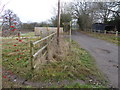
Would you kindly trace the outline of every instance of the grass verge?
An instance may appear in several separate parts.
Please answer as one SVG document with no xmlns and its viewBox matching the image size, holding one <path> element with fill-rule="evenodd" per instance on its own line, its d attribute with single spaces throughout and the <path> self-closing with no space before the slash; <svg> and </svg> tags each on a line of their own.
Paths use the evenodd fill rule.
<svg viewBox="0 0 120 90">
<path fill-rule="evenodd" d="M 21 34 L 21 37 L 34 37 L 34 32 L 31 32 L 27 33 Z"/>
<path fill-rule="evenodd" d="M 68 43 L 68 40 L 63 40 L 62 47 L 58 48 L 60 49 L 64 52 L 60 52 L 55 55 L 57 56 L 53 55 L 54 62 L 53 60 L 47 64 L 44 64 L 40 65 L 39 69 L 36 69 L 32 71 L 30 69 L 30 64 L 29 57 L 30 59 L 29 52 L 29 43 L 27 43 L 31 40 L 35 41 L 35 39 L 22 40 L 22 43 L 15 40 L 8 40 L 8 39 L 3 41 L 3 68 L 4 68 L 11 71 L 16 75 L 18 76 L 26 79 L 33 82 L 39 81 L 44 83 L 49 82 L 53 83 L 53 87 L 58 82 L 60 82 L 64 80 L 67 80 L 69 83 L 76 80 L 77 79 L 81 80 L 86 84 L 84 85 L 91 85 L 97 87 L 105 86 L 106 82 L 103 77 L 102 75 L 96 67 L 93 59 L 88 52 L 81 48 L 79 46 L 76 42 L 72 41 L 71 49 L 64 49 L 69 47 L 68 46 L 68 45 L 65 46 L 66 43 Z M 65 82 L 61 84 L 60 84 L 56 87 L 67 87 Z M 79 85 L 74 85 L 73 83 L 73 87 L 78 87 L 79 89 Z M 68 54 L 67 52 L 66 55 L 64 50 L 67 50 Z M 15 50 L 18 49 L 20 50 Z M 82 87 L 81 84 L 80 86 Z M 55 48 L 54 46 L 53 48 Z M 86 87 L 88 86 L 84 86 Z M 17 46 L 14 46 L 15 45 Z M 62 85 L 63 84 L 65 85 Z"/>
<path fill-rule="evenodd" d="M 104 40 L 117 45 L 120 45 L 120 37 L 116 37 L 115 34 L 107 34 L 101 33 L 97 33 L 91 32 L 93 33 L 89 32 L 83 32 L 82 30 L 82 33 L 84 33 L 93 37 Z"/>
<path fill-rule="evenodd" d="M 88 88 L 92 90 L 94 88 L 101 88 L 99 89 L 103 90 L 101 89 L 106 87 L 99 85 L 89 85 L 85 84 L 87 85 L 82 85 L 79 83 L 74 83 L 76 84 L 71 84 L 59 87 L 55 86 L 49 88 Z"/>
</svg>

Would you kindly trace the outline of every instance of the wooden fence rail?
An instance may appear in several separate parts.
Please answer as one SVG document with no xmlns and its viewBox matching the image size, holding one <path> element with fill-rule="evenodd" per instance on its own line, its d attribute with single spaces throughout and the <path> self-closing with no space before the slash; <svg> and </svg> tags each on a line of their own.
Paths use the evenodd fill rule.
<svg viewBox="0 0 120 90">
<path fill-rule="evenodd" d="M 56 35 L 56 33 L 53 33 L 49 35 L 42 39 L 35 42 L 30 41 L 30 55 L 31 55 L 31 58 L 30 59 L 31 59 L 31 69 L 33 69 L 36 68 L 37 65 L 36 64 L 34 65 L 35 58 L 39 55 L 43 50 L 45 50 L 51 41 L 53 40 L 54 37 Z M 35 45 L 40 43 L 43 42 L 43 41 L 46 42 L 46 45 L 44 45 L 42 48 L 39 49 L 37 52 L 34 53 L 34 48 L 35 48 Z M 43 55 L 47 54 L 47 49 Z M 47 42 L 45 40 L 47 40 Z M 50 40 L 49 39 L 50 39 Z M 49 41 L 48 40 L 49 40 Z"/>
</svg>

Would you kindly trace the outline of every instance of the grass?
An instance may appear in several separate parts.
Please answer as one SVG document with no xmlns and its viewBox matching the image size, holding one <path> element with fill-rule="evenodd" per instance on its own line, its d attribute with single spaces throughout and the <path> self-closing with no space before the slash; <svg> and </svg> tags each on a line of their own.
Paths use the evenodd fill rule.
<svg viewBox="0 0 120 90">
<path fill-rule="evenodd" d="M 87 81 L 91 78 L 89 77 L 97 77 L 98 74 L 100 74 L 94 65 L 94 62 L 88 52 L 87 53 L 84 49 L 80 48 L 79 47 L 75 42 L 72 42 L 73 46 L 72 44 L 71 52 L 67 55 L 68 56 L 62 57 L 62 60 L 54 62 L 50 62 L 49 64 L 42 65 L 39 72 L 36 72 L 39 70 L 34 71 L 35 74 L 33 78 L 32 77 L 33 82 L 34 80 L 37 81 L 37 80 L 44 81 L 51 80 L 56 81 L 67 80 L 71 80 L 80 79 L 86 81 Z M 100 79 L 98 78 L 97 78 L 98 80 Z"/>
<path fill-rule="evenodd" d="M 64 86 L 64 88 L 105 88 L 105 87 L 98 85 L 81 85 L 78 83 L 74 83 L 76 84 L 68 85 Z"/>
<path fill-rule="evenodd" d="M 75 84 L 71 84 L 59 87 L 55 86 L 49 88 L 89 88 L 90 89 L 91 88 L 91 90 L 92 90 L 92 88 L 96 88 L 100 89 L 99 88 L 102 90 L 102 88 L 106 88 L 104 86 L 98 85 L 82 85 L 79 83 L 73 83 Z"/>
<path fill-rule="evenodd" d="M 93 33 L 87 32 L 82 32 L 84 33 L 97 38 L 100 39 L 104 40 L 117 45 L 120 45 L 120 41 L 119 43 L 120 37 L 116 37 L 115 34 L 107 34 L 101 33 L 97 33 L 91 32 Z"/>
<path fill-rule="evenodd" d="M 3 67 L 4 69 L 12 71 L 14 74 L 18 76 L 29 80 L 34 82 L 39 81 L 43 82 L 43 83 L 51 81 L 51 83 L 53 83 L 64 80 L 68 80 L 70 82 L 77 79 L 83 80 L 86 84 L 95 85 L 99 83 L 98 87 L 99 86 L 105 86 L 106 82 L 103 77 L 102 75 L 96 67 L 94 61 L 94 60 L 90 55 L 90 54 L 83 49 L 79 47 L 79 46 L 76 42 L 72 41 L 71 49 L 67 55 L 59 57 L 62 59 L 58 60 L 57 59 L 59 58 L 55 57 L 54 56 L 55 61 L 54 62 L 50 62 L 47 64 L 40 65 L 39 69 L 36 69 L 32 71 L 30 69 L 30 57 L 29 42 L 30 40 L 35 41 L 39 39 L 40 38 L 31 38 L 33 39 L 27 38 L 29 39 L 23 39 L 22 42 L 17 41 L 19 40 L 13 39 L 4 39 L 3 42 L 3 49 L 2 47 L 3 53 L 2 52 L 3 58 Z M 70 87 L 79 87 L 79 85 L 75 86 L 74 85 Z M 68 39 L 63 42 L 68 43 Z M 88 81 L 92 79 L 92 83 Z M 68 87 L 66 86 L 64 85 L 64 87 Z M 57 87 L 61 87 L 61 84 L 60 86 Z M 81 84 L 80 86 L 82 87 Z M 15 45 L 17 46 L 14 46 Z"/>
<path fill-rule="evenodd" d="M 34 32 L 31 32 L 27 33 L 21 34 L 21 37 L 34 37 Z"/>
<path fill-rule="evenodd" d="M 20 43 L 19 40 L 13 39 L 3 39 L 2 42 L 2 56 L 3 68 L 8 69 L 6 70 L 10 70 L 16 74 L 22 75 L 23 73 L 24 71 L 24 73 L 28 70 L 30 70 L 30 44 L 29 46 L 30 42 L 31 41 L 35 41 L 41 38 L 33 38 L 35 39 L 31 38 L 27 38 L 29 39 L 22 39 L 22 40 Z"/>
</svg>

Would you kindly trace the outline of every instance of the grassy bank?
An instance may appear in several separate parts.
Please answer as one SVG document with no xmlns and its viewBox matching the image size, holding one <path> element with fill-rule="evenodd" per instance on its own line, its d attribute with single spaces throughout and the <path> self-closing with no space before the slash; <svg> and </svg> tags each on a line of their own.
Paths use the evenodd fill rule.
<svg viewBox="0 0 120 90">
<path fill-rule="evenodd" d="M 85 32 L 81 31 L 81 32 L 96 38 L 104 40 L 117 45 L 120 45 L 120 37 L 116 37 L 115 34 L 109 34 L 99 33 L 89 32 Z"/>
<path fill-rule="evenodd" d="M 50 82 L 51 84 L 51 86 L 46 85 L 45 87 L 55 87 L 53 86 L 60 87 L 66 87 L 64 88 L 71 87 L 77 88 L 84 87 L 88 88 L 91 87 L 101 87 L 105 86 L 106 82 L 103 77 L 101 73 L 98 70 L 95 65 L 94 60 L 90 55 L 90 54 L 83 49 L 79 47 L 79 46 L 76 42 L 72 41 L 71 49 L 69 49 L 69 44 L 68 40 L 64 39 L 66 40 L 61 39 L 60 43 L 60 47 L 58 49 L 61 51 L 59 52 L 54 52 L 57 54 L 53 54 L 51 59 L 49 63 L 43 64 L 40 65 L 39 69 L 36 69 L 32 71 L 30 69 L 30 60 L 29 47 L 29 43 L 27 43 L 31 40 L 34 41 L 38 39 L 38 38 L 34 39 L 23 39 L 22 42 L 15 39 L 8 40 L 8 39 L 5 40 L 4 38 L 3 43 L 3 68 L 12 72 L 16 75 L 20 77 L 24 78 L 32 82 L 39 82 L 46 83 Z M 71 83 L 77 80 L 80 80 L 85 83 L 84 84 L 83 86 L 81 82 L 80 83 L 76 85 L 75 83 Z M 51 50 L 56 48 L 56 46 L 52 45 L 50 46 Z M 62 82 L 64 83 L 58 84 L 57 84 L 58 82 Z M 67 82 L 63 82 L 65 80 L 67 80 Z M 53 42 L 52 44 L 54 44 Z M 3 80 L 4 82 L 4 79 Z"/>
</svg>

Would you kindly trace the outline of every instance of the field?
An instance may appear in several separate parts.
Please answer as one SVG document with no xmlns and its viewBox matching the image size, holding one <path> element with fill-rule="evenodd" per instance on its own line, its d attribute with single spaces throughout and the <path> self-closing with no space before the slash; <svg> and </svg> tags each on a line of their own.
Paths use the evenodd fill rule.
<svg viewBox="0 0 120 90">
<path fill-rule="evenodd" d="M 52 87 L 56 88 L 57 87 L 63 87 L 67 88 L 71 87 L 78 88 L 82 87 L 89 88 L 105 87 L 106 86 L 106 82 L 103 77 L 103 76 L 96 67 L 94 61 L 94 59 L 90 56 L 88 52 L 81 48 L 79 46 L 76 42 L 72 41 L 71 48 L 69 48 L 69 40 L 64 38 L 61 38 L 60 41 L 60 46 L 58 49 L 60 50 L 57 54 L 53 53 L 52 58 L 52 59 L 49 63 L 43 64 L 40 65 L 38 69 L 32 70 L 30 68 L 30 49 L 29 42 L 31 41 L 35 41 L 41 39 L 40 37 L 34 38 L 27 38 L 28 37 L 34 34 L 30 33 L 23 36 L 26 37 L 26 38 L 21 39 L 16 38 L 12 39 L 3 39 L 2 46 L 3 54 L 2 52 L 3 60 L 2 58 L 3 64 L 3 71 L 4 71 L 7 71 L 12 73 L 12 74 L 22 78 L 28 81 L 28 82 L 32 82 L 28 86 L 9 81 L 9 77 L 8 79 L 3 72 L 3 87 L 28 87 L 26 88 L 33 87 L 38 87 L 34 83 L 39 82 L 39 85 L 42 81 L 41 87 L 48 87 L 46 88 Z M 56 46 L 54 46 L 55 42 L 53 42 L 49 47 L 52 51 L 55 50 Z M 34 86 L 32 85 L 33 83 L 34 85 Z"/>
</svg>

